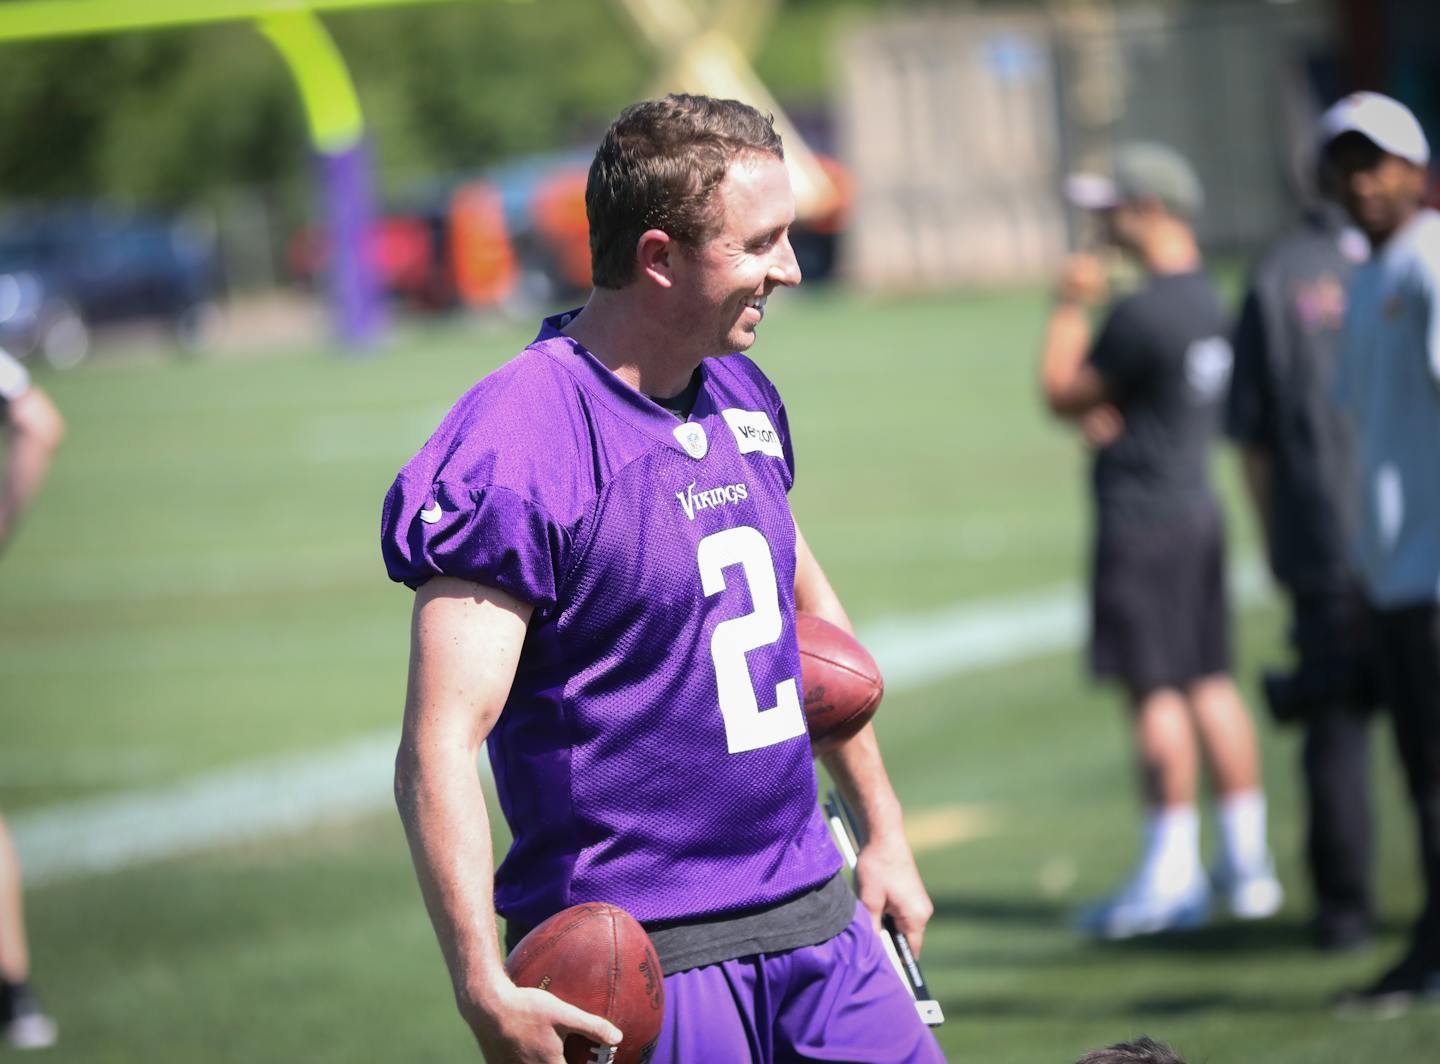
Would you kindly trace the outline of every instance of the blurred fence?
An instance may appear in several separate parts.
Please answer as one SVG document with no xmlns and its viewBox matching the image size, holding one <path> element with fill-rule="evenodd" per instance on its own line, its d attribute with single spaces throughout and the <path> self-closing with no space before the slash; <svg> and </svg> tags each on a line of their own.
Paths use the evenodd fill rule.
<svg viewBox="0 0 1440 1064">
<path fill-rule="evenodd" d="M 1133 137 L 1165 141 L 1191 157 L 1206 187 L 1207 207 L 1197 229 L 1208 248 L 1248 249 L 1274 233 L 1293 212 L 1296 176 L 1316 104 L 1310 87 L 1313 70 L 1334 47 L 1327 13 L 1308 6 L 1215 3 L 1176 11 L 1076 3 L 1051 16 L 961 13 L 878 20 L 857 26 L 840 40 L 838 123 L 844 160 L 854 171 L 856 201 L 842 265 L 845 277 L 867 289 L 900 289 L 1047 277 L 1063 250 L 1082 236 L 1057 199 L 1062 175 L 1079 167 L 1105 172 L 1115 144 Z"/>
</svg>

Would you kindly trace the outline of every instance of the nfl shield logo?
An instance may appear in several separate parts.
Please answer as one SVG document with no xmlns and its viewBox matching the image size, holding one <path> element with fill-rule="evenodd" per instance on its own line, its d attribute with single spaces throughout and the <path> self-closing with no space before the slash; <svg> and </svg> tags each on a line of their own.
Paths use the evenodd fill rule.
<svg viewBox="0 0 1440 1064">
<path fill-rule="evenodd" d="M 698 460 L 703 458 L 708 451 L 708 440 L 702 425 L 695 423 L 686 423 L 675 427 L 673 432 L 676 439 L 690 456 Z"/>
</svg>

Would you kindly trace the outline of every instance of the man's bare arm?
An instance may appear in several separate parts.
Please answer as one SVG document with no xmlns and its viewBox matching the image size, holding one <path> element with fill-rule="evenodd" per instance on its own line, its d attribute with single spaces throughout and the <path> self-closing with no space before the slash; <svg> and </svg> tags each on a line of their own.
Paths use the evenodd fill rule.
<svg viewBox="0 0 1440 1064">
<path fill-rule="evenodd" d="M 889 913 L 918 956 L 926 927 L 934 908 L 920 878 L 909 844 L 905 837 L 900 803 L 888 778 L 872 724 L 867 724 L 856 736 L 821 757 L 837 787 L 856 812 L 868 840 L 859 855 L 856 874 L 860 900 L 871 913 L 878 930 L 881 914 Z M 841 603 L 797 526 L 796 609 L 819 616 L 853 633 L 853 628 Z"/>
<path fill-rule="evenodd" d="M 493 857 L 489 818 L 477 768 L 482 746 L 496 722 L 510 690 L 532 608 L 501 591 L 450 577 L 435 577 L 417 592 L 412 622 L 411 662 L 402 738 L 396 760 L 395 795 L 424 899 L 450 973 L 457 1003 L 489 1062 L 561 1062 L 564 1035 L 576 1032 L 598 1042 L 616 1045 L 621 1034 L 609 1023 L 575 1008 L 540 990 L 516 988 L 505 975 L 493 908 Z"/>
<path fill-rule="evenodd" d="M 1058 416 L 1079 418 L 1109 403 L 1102 377 L 1086 361 L 1092 333 L 1088 311 L 1105 293 L 1104 267 L 1093 255 L 1076 255 L 1067 261 L 1058 286 L 1056 300 L 1048 322 L 1040 359 L 1040 384 L 1048 406 Z"/>
<path fill-rule="evenodd" d="M 32 386 L 9 404 L 6 420 L 7 447 L 5 480 L 0 490 L 0 550 L 5 546 L 47 475 L 53 454 L 63 438 L 65 428 L 63 418 L 46 393 L 38 387 Z"/>
</svg>

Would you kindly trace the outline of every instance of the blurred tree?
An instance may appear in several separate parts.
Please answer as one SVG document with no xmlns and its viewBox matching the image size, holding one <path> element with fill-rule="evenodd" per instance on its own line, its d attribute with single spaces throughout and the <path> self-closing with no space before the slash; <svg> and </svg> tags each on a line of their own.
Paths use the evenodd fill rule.
<svg viewBox="0 0 1440 1064">
<path fill-rule="evenodd" d="M 109 119 L 106 108 L 118 85 L 130 79 L 130 72 L 114 59 L 112 41 L 85 40 L 6 47 L 0 69 L 0 189 L 9 196 L 77 195 L 100 185 L 100 147 Z"/>
<path fill-rule="evenodd" d="M 107 191 L 131 201 L 176 204 L 201 198 L 227 184 L 264 184 L 288 178 L 303 178 L 309 155 L 309 142 L 299 98 L 284 66 L 265 40 L 240 27 L 216 27 L 176 34 L 140 35 L 116 39 L 117 48 L 153 53 L 135 76 L 116 86 L 102 147 L 100 177 Z"/>
<path fill-rule="evenodd" d="M 590 0 L 535 0 L 521 5 L 451 4 L 428 8 L 369 12 L 331 21 L 336 37 L 354 72 L 385 175 L 392 182 L 426 173 L 470 169 L 516 154 L 569 146 L 604 124 L 642 89 L 650 74 L 649 60 L 611 5 Z"/>
<path fill-rule="evenodd" d="M 6 45 L 0 65 L 0 199 L 102 196 L 128 202 L 179 204 L 210 198 L 228 184 L 303 186 L 309 152 L 300 102 L 283 66 L 258 34 L 241 25 Z M 327 19 L 356 80 L 384 179 L 393 187 L 433 173 L 475 168 L 512 154 L 563 145 L 602 124 L 645 83 L 649 64 L 609 5 L 588 0 L 535 0 L 530 4 L 458 3 L 397 10 L 368 10 Z"/>
<path fill-rule="evenodd" d="M 828 102 L 834 75 L 834 34 L 845 22 L 859 18 L 885 6 L 902 6 L 911 0 L 780 0 L 770 32 L 755 54 L 755 70 L 775 96 L 788 107 L 793 105 L 806 109 Z"/>
<path fill-rule="evenodd" d="M 283 179 L 305 166 L 308 144 L 298 101 L 281 63 L 260 36 L 239 28 L 221 27 L 194 31 L 130 34 L 6 46 L 0 69 L 0 197 L 29 199 L 103 196 L 120 202 L 182 204 L 202 197 L 219 185 Z"/>
</svg>

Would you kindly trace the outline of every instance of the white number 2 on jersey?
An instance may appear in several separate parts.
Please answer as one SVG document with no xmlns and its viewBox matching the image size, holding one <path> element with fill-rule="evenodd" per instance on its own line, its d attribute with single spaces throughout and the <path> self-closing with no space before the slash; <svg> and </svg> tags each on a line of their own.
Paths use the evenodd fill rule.
<svg viewBox="0 0 1440 1064">
<path fill-rule="evenodd" d="M 796 678 L 791 677 L 775 685 L 775 705 L 761 709 L 745 657 L 749 651 L 774 643 L 781 637 L 783 630 L 773 558 L 766 538 L 754 527 L 739 526 L 706 536 L 698 545 L 698 564 L 706 597 L 726 590 L 724 570 L 730 566 L 742 566 L 754 609 L 749 614 L 724 620 L 715 626 L 710 647 L 729 752 L 737 753 L 766 747 L 804 734 L 806 729 Z"/>
</svg>

